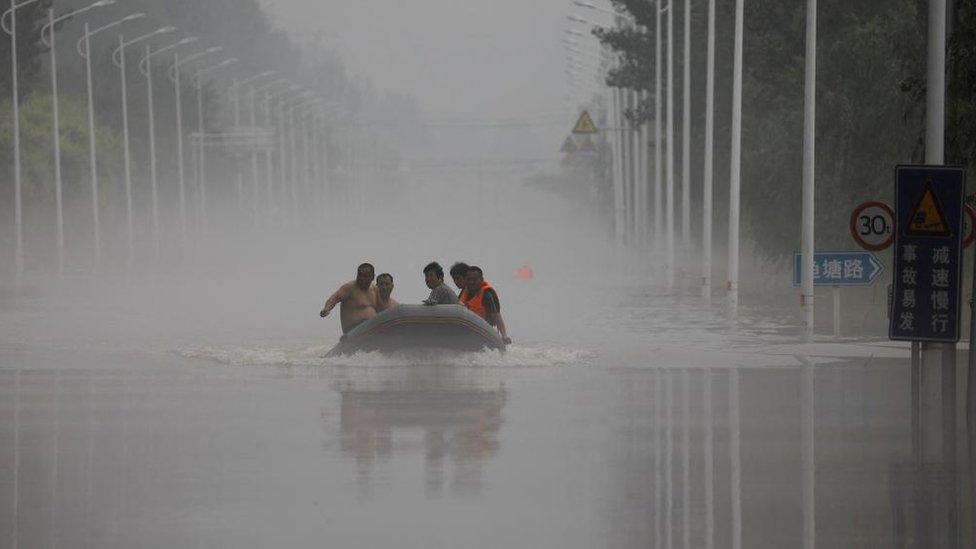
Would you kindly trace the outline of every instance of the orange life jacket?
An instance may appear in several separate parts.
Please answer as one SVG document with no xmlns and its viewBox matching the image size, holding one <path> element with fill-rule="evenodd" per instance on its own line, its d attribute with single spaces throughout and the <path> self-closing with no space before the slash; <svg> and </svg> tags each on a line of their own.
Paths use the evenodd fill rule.
<svg viewBox="0 0 976 549">
<path fill-rule="evenodd" d="M 483 319 L 487 320 L 487 313 L 484 306 L 483 301 L 484 294 L 487 289 L 492 289 L 492 286 L 485 281 L 483 281 L 482 285 L 478 292 L 473 296 L 469 296 L 466 287 L 461 293 L 459 299 L 463 305 Z"/>
</svg>

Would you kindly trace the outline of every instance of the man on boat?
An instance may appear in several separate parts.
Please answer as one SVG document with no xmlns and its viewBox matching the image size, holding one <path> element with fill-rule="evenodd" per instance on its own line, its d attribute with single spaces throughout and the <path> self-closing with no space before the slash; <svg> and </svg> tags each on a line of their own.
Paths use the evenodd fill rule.
<svg viewBox="0 0 976 549">
<path fill-rule="evenodd" d="M 457 262 L 450 268 L 450 274 L 456 285 L 459 290 L 463 291 L 466 285 L 466 277 L 469 266 L 463 262 Z"/>
<path fill-rule="evenodd" d="M 375 309 L 377 314 L 391 308 L 394 308 L 400 304 L 391 297 L 392 292 L 394 287 L 392 274 L 387 273 L 383 273 L 376 277 L 376 291 L 377 289 Z"/>
<path fill-rule="evenodd" d="M 484 279 L 482 270 L 476 266 L 468 266 L 467 270 L 465 286 L 461 293 L 460 301 L 463 305 L 499 330 L 505 344 L 511 344 L 511 340 L 507 335 L 507 331 L 502 317 L 500 313 L 500 303 L 496 291 Z"/>
<path fill-rule="evenodd" d="M 442 267 L 436 262 L 430 262 L 423 270 L 427 287 L 431 289 L 430 296 L 422 302 L 427 305 L 450 304 L 459 304 L 458 298 L 454 293 L 444 282 L 444 272 Z"/>
<path fill-rule="evenodd" d="M 375 270 L 372 264 L 364 263 L 358 267 L 356 279 L 340 286 L 338 290 L 327 299 L 323 308 L 320 312 L 320 317 L 326 317 L 336 305 L 340 303 L 340 321 L 343 333 L 347 333 L 358 325 L 373 317 L 377 314 L 376 310 L 377 292 L 373 282 Z"/>
</svg>

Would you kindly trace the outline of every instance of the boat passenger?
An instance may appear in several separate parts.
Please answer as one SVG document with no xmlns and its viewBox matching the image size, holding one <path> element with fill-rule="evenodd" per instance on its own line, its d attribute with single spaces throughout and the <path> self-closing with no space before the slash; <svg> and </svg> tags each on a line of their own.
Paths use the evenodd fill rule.
<svg viewBox="0 0 976 549">
<path fill-rule="evenodd" d="M 444 282 L 444 271 L 440 264 L 436 262 L 430 262 L 423 270 L 427 287 L 431 289 L 430 296 L 422 302 L 427 305 L 448 304 L 459 304 L 458 298 L 454 293 Z"/>
<path fill-rule="evenodd" d="M 377 288 L 372 285 L 375 270 L 372 264 L 364 263 L 357 268 L 357 278 L 340 286 L 338 290 L 327 299 L 324 306 L 320 312 L 320 317 L 326 317 L 336 305 L 340 304 L 340 321 L 343 333 L 347 333 L 360 324 L 376 315 Z"/>
<path fill-rule="evenodd" d="M 460 300 L 462 304 L 485 320 L 499 331 L 505 344 L 511 344 L 511 340 L 508 336 L 504 321 L 500 313 L 500 304 L 497 293 L 492 286 L 484 280 L 483 272 L 478 266 L 469 266 L 467 270 L 465 287 L 461 293 Z"/>
<path fill-rule="evenodd" d="M 450 274 L 460 292 L 463 291 L 466 285 L 466 277 L 469 266 L 465 263 L 461 262 L 457 262 L 450 268 Z"/>
<path fill-rule="evenodd" d="M 394 287 L 392 274 L 387 273 L 383 273 L 376 277 L 376 303 L 375 308 L 377 313 L 396 307 L 400 304 L 391 297 L 392 292 Z"/>
</svg>

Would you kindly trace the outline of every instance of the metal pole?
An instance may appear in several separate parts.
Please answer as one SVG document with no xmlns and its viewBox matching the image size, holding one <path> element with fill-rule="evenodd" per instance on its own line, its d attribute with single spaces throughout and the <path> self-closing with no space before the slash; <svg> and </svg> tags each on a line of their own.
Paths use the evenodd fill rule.
<svg viewBox="0 0 976 549">
<path fill-rule="evenodd" d="M 280 208 L 282 225 L 284 225 L 287 202 L 287 192 L 285 188 L 286 166 L 286 144 L 284 110 L 283 99 L 279 98 L 276 106 L 279 141 L 278 161 L 279 181 L 281 188 Z"/>
<path fill-rule="evenodd" d="M 673 287 L 675 278 L 674 201 L 674 92 L 673 69 L 673 0 L 669 0 L 667 17 L 667 32 L 668 36 L 666 56 L 667 69 L 666 112 L 666 138 L 667 142 L 666 153 L 666 209 L 665 213 L 666 235 L 666 281 L 669 289 Z"/>
<path fill-rule="evenodd" d="M 839 338 L 841 334 L 840 324 L 841 322 L 841 315 L 840 310 L 841 304 L 839 286 L 832 286 L 833 308 L 833 329 L 835 338 Z M 812 273 L 812 266 L 811 271 Z"/>
<path fill-rule="evenodd" d="M 295 103 L 291 103 L 288 110 L 289 136 L 289 148 L 290 176 L 289 185 L 291 200 L 291 220 L 293 224 L 298 222 L 298 202 L 297 195 L 298 177 L 297 162 L 296 129 L 296 119 L 295 115 L 296 107 Z"/>
<path fill-rule="evenodd" d="M 259 166 L 256 148 L 251 150 L 252 191 L 252 213 L 256 223 L 259 201 Z M 255 105 L 255 91 L 253 85 L 249 90 L 249 123 L 252 129 L 257 128 Z"/>
<path fill-rule="evenodd" d="M 58 269 L 59 277 L 64 275 L 64 229 L 61 162 L 58 93 L 56 47 L 54 20 L 54 11 L 52 7 L 48 12 L 49 18 L 51 75 L 52 93 L 52 109 L 53 125 L 55 188 L 57 228 Z"/>
<path fill-rule="evenodd" d="M 742 85 L 743 21 L 744 0 L 735 0 L 735 11 L 732 120 L 729 216 L 729 248 L 727 294 L 732 317 L 737 313 L 738 297 L 740 205 L 741 143 Z"/>
<path fill-rule="evenodd" d="M 233 91 L 232 99 L 233 107 L 233 114 L 235 131 L 238 131 L 240 127 L 240 109 L 239 86 L 237 78 L 233 79 L 231 88 Z M 236 174 L 236 183 L 238 212 L 243 212 L 243 172 L 242 172 L 239 159 L 235 155 L 234 163 Z"/>
<path fill-rule="evenodd" d="M 649 160 L 649 143 L 650 133 L 649 122 L 645 120 L 640 127 L 640 172 L 639 182 L 637 188 L 638 236 L 637 243 L 642 249 L 646 249 L 648 230 L 648 193 L 650 181 L 649 177 L 650 171 Z M 641 94 L 642 101 L 647 101 L 649 96 L 647 91 L 643 91 Z"/>
<path fill-rule="evenodd" d="M 662 195 L 663 189 L 662 142 L 662 127 L 661 116 L 662 110 L 661 93 L 662 89 L 661 80 L 662 73 L 661 66 L 662 57 L 661 22 L 661 0 L 657 0 L 655 19 L 655 90 L 654 94 L 655 130 L 654 207 L 654 228 L 655 252 L 660 254 L 663 249 L 664 227 Z"/>
<path fill-rule="evenodd" d="M 158 186 L 156 168 L 156 158 L 155 139 L 153 93 L 152 74 L 151 47 L 147 45 L 145 49 L 146 56 L 147 107 L 149 139 L 149 167 L 151 186 L 151 211 L 152 231 L 155 259 L 159 261 L 160 255 L 159 213 L 158 200 Z"/>
<path fill-rule="evenodd" d="M 274 178 L 273 149 L 268 148 L 265 153 L 266 179 L 267 221 L 270 228 L 273 216 L 273 182 Z M 265 90 L 263 101 L 265 125 L 270 128 L 272 124 L 270 101 L 270 94 Z"/>
<path fill-rule="evenodd" d="M 90 45 L 89 23 L 86 21 L 84 25 L 85 63 L 88 110 L 89 154 L 92 200 L 93 222 L 94 254 L 94 267 L 97 272 L 101 262 L 101 252 L 98 185 L 96 144 L 96 132 L 94 118 L 94 113 Z"/>
<path fill-rule="evenodd" d="M 124 37 L 119 34 L 119 60 L 121 84 L 122 117 L 123 135 L 123 158 L 126 202 L 127 254 L 127 261 L 130 268 L 134 259 L 134 231 L 133 224 L 132 191 L 130 145 L 127 99 L 127 87 L 125 45 Z"/>
<path fill-rule="evenodd" d="M 612 152 L 614 207 L 614 233 L 617 246 L 622 245 L 624 240 L 624 205 L 621 155 L 622 143 L 620 131 L 621 88 L 615 88 L 611 90 L 612 146 Z"/>
<path fill-rule="evenodd" d="M 631 217 L 631 243 L 635 246 L 639 245 L 639 227 L 640 203 L 639 199 L 642 174 L 641 153 L 642 144 L 640 127 L 636 126 L 632 123 L 630 128 L 631 144 L 631 162 L 632 166 L 631 171 L 631 191 L 629 194 Z M 639 93 L 635 90 L 630 90 L 631 102 L 631 108 L 636 110 L 639 100 Z"/>
<path fill-rule="evenodd" d="M 304 193 L 303 202 L 307 205 L 311 204 L 311 198 L 309 176 L 309 129 L 307 115 L 301 117 L 301 128 L 302 148 L 301 169 L 302 189 Z"/>
<path fill-rule="evenodd" d="M 179 69 L 179 54 L 174 52 L 174 70 L 172 71 L 174 84 L 176 119 L 177 160 L 179 203 L 180 226 L 181 234 L 181 242 L 185 247 L 187 234 L 186 193 L 185 186 L 184 147 L 182 111 L 182 92 L 181 75 Z"/>
<path fill-rule="evenodd" d="M 801 284 L 802 288 L 801 302 L 804 330 L 808 338 L 812 337 L 814 329 L 814 291 L 813 270 L 814 266 L 815 194 L 816 79 L 816 66 L 817 0 L 807 0 L 806 43 L 804 102 L 804 118 L 802 200 Z M 838 291 L 835 287 L 834 303 L 835 307 L 835 337 L 839 336 L 839 302 Z"/>
<path fill-rule="evenodd" d="M 208 228 L 206 208 L 206 180 L 205 147 L 204 143 L 205 135 L 204 112 L 201 79 L 199 71 L 197 71 L 195 79 L 195 88 L 197 97 L 198 137 L 197 157 L 198 197 L 198 205 L 201 227 L 201 231 L 205 234 Z"/>
<path fill-rule="evenodd" d="M 10 33 L 11 38 L 12 96 L 13 124 L 14 156 L 15 234 L 16 247 L 15 254 L 16 275 L 18 281 L 22 278 L 24 267 L 23 227 L 22 206 L 21 156 L 20 145 L 19 98 L 16 17 L 16 0 L 11 0 L 10 15 L 11 13 Z"/>
<path fill-rule="evenodd" d="M 685 0 L 684 5 L 683 70 L 682 146 L 682 251 L 681 255 L 682 265 L 682 288 L 686 290 L 689 280 L 687 274 L 690 267 L 691 242 L 690 219 L 690 136 L 691 132 L 690 111 L 690 89 L 691 85 L 690 74 L 690 36 L 691 0 Z"/>
<path fill-rule="evenodd" d="M 708 20 L 707 53 L 705 142 L 703 180 L 702 255 L 702 286 L 701 291 L 706 307 L 711 306 L 712 253 L 713 180 L 714 140 L 714 99 L 715 53 L 715 0 L 708 0 Z"/>
</svg>

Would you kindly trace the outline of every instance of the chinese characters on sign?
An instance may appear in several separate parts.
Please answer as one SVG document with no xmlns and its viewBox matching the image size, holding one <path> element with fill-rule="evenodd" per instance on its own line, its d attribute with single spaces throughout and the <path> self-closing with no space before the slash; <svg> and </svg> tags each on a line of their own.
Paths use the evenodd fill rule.
<svg viewBox="0 0 976 549">
<path fill-rule="evenodd" d="M 884 267 L 870 252 L 814 252 L 813 279 L 815 285 L 844 286 L 870 285 L 885 271 Z M 800 286 L 801 257 L 799 252 L 794 252 L 794 274 L 793 278 L 794 286 Z"/>
<path fill-rule="evenodd" d="M 889 326 L 889 338 L 899 340 L 956 342 L 959 336 L 962 230 L 964 175 L 962 169 L 937 166 L 899 166 L 896 171 L 896 232 L 894 258 L 894 297 Z"/>
</svg>

